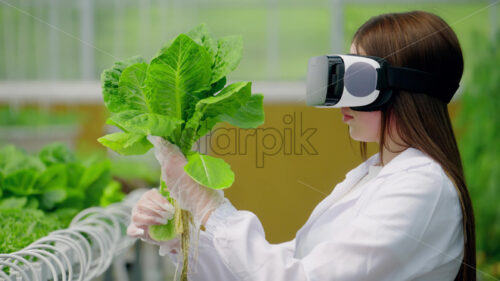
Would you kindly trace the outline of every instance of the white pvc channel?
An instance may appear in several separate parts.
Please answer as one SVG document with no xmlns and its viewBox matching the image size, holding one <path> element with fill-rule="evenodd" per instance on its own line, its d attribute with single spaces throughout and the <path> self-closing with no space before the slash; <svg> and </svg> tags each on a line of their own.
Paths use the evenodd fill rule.
<svg viewBox="0 0 500 281">
<path fill-rule="evenodd" d="M 145 190 L 141 189 L 130 193 L 122 202 L 111 205 L 105 208 L 96 207 L 88 208 L 76 215 L 68 228 L 51 232 L 48 236 L 41 238 L 22 250 L 8 254 L 0 254 L 0 281 L 20 281 L 24 280 L 41 281 L 87 281 L 99 276 L 106 271 L 112 262 L 114 257 L 122 254 L 136 241 L 126 235 L 126 228 L 130 220 L 131 209 Z M 8 273 L 4 272 L 5 267 L 9 269 Z"/>
</svg>

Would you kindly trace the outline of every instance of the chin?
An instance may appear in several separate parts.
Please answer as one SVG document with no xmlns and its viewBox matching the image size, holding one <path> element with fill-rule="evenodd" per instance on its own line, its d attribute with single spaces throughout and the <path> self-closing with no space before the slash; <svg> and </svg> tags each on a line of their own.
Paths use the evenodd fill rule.
<svg viewBox="0 0 500 281">
<path fill-rule="evenodd" d="M 352 129 L 348 132 L 350 132 L 350 136 L 353 140 L 361 142 L 378 142 L 378 140 L 376 137 L 368 136 L 365 134 L 359 132 L 353 131 Z"/>
<path fill-rule="evenodd" d="M 351 138 L 356 141 L 361 142 L 370 142 L 366 140 L 367 139 L 357 137 L 353 137 L 351 134 Z"/>
</svg>

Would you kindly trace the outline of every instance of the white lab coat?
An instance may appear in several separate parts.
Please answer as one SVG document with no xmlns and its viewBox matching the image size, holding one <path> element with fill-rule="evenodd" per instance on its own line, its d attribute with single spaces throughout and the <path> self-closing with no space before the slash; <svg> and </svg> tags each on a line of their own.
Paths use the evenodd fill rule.
<svg viewBox="0 0 500 281">
<path fill-rule="evenodd" d="M 305 224 L 296 234 L 295 240 L 279 244 L 271 244 L 266 241 L 263 228 L 259 220 L 253 213 L 246 211 L 236 211 L 228 201 L 216 210 L 207 222 L 206 231 L 201 232 L 196 267 L 192 263 L 190 281 L 212 280 L 279 281 L 314 281 L 337 280 L 347 281 L 374 280 L 427 280 L 453 280 L 459 269 L 463 253 L 462 215 L 459 200 L 454 186 L 441 167 L 428 156 L 416 149 L 409 148 L 390 161 L 375 178 L 368 182 L 344 199 L 340 200 L 368 171 L 368 167 L 379 161 L 379 154 L 375 155 L 348 173 L 344 181 L 338 184 L 330 195 L 318 204 Z"/>
</svg>

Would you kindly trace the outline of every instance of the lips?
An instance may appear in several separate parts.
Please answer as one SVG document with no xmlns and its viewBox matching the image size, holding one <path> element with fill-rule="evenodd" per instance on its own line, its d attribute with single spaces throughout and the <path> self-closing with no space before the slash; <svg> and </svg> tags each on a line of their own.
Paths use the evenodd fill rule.
<svg viewBox="0 0 500 281">
<path fill-rule="evenodd" d="M 341 112 L 343 116 L 343 122 L 346 122 L 354 118 L 352 117 L 354 116 L 349 115 L 345 112 L 347 112 L 347 109 L 345 108 L 341 108 Z"/>
<path fill-rule="evenodd" d="M 349 115 L 343 115 L 343 122 L 346 122 L 352 119 L 353 119 L 353 117 Z"/>
</svg>

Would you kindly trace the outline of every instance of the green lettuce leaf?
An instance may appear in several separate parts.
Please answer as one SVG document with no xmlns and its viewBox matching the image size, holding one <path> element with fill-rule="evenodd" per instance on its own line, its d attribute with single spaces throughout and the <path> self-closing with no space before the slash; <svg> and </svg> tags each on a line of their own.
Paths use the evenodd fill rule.
<svg viewBox="0 0 500 281">
<path fill-rule="evenodd" d="M 28 170 L 26 169 L 32 170 L 36 173 L 42 172 L 46 168 L 42 161 L 38 158 L 27 154 L 23 152 L 20 153 L 17 153 L 12 155 L 12 156 L 4 166 L 2 171 L 5 177 L 8 175 L 13 173 L 19 170 Z"/>
<path fill-rule="evenodd" d="M 216 123 L 220 121 L 219 117 L 225 114 L 232 115 L 247 102 L 251 95 L 251 82 L 237 82 L 226 87 L 215 96 L 212 96 L 201 100 L 196 104 L 195 113 L 187 122 L 181 138 L 180 146 L 185 155 L 189 149 L 190 150 L 195 141 L 210 131 Z"/>
<path fill-rule="evenodd" d="M 209 89 L 211 85 L 210 81 L 212 74 L 210 62 L 210 55 L 203 47 L 199 45 L 186 35 L 180 34 L 166 51 L 152 60 L 148 70 L 145 83 L 148 90 L 146 94 L 150 103 L 150 107 L 153 113 L 170 116 L 184 121 L 189 114 L 186 110 L 189 104 L 197 102 L 201 98 L 198 94 Z"/>
<path fill-rule="evenodd" d="M 116 106 L 117 111 L 130 110 L 137 110 L 146 112 L 150 111 L 145 97 L 144 90 L 144 83 L 148 67 L 148 63 L 136 63 L 138 64 L 133 64 L 124 69 L 120 77 L 119 82 L 119 89 L 120 95 L 116 97 Z"/>
<path fill-rule="evenodd" d="M 192 39 L 198 44 L 204 47 L 207 52 L 209 53 L 211 61 L 210 61 L 212 66 L 215 62 L 215 58 L 217 53 L 218 46 L 217 48 L 217 43 L 213 38 L 211 33 L 206 25 L 207 24 L 200 24 L 200 25 L 189 31 L 186 35 Z"/>
<path fill-rule="evenodd" d="M 201 113 L 201 120 L 206 120 L 210 118 L 215 118 L 220 116 L 224 114 L 233 114 L 247 102 L 251 95 L 251 82 L 238 82 L 230 85 L 225 88 L 221 91 L 215 96 L 209 97 L 199 101 L 196 105 L 196 111 Z"/>
<path fill-rule="evenodd" d="M 82 175 L 83 175 L 85 170 L 85 166 L 82 163 L 78 162 L 75 162 L 71 163 L 67 163 L 66 165 L 66 169 L 67 187 L 70 189 L 77 188 L 81 179 Z"/>
<path fill-rule="evenodd" d="M 218 46 L 217 53 L 215 59 L 215 64 L 213 69 L 212 82 L 213 83 L 224 77 L 235 69 L 238 65 L 242 57 L 243 45 L 242 36 L 228 36 L 222 38 L 218 40 Z"/>
<path fill-rule="evenodd" d="M 86 196 L 85 195 L 85 191 L 80 190 L 76 189 L 66 189 L 66 195 L 65 199 L 60 202 L 58 202 L 56 206 L 58 211 L 58 209 L 73 208 L 79 210 L 81 210 L 85 208 L 85 200 Z M 98 202 L 92 202 L 90 205 L 96 206 L 99 205 Z"/>
<path fill-rule="evenodd" d="M 9 198 L 8 198 L 0 200 L 0 209 L 21 209 L 25 206 L 28 201 L 28 198 L 26 197 L 11 197 Z"/>
<path fill-rule="evenodd" d="M 50 166 L 37 177 L 34 188 L 36 190 L 43 191 L 47 190 L 52 187 L 60 187 L 65 188 L 67 185 L 67 175 L 66 166 L 63 164 L 57 164 Z"/>
<path fill-rule="evenodd" d="M 121 184 L 116 181 L 112 181 L 104 188 L 103 193 L 100 199 L 100 206 L 107 206 L 111 204 L 116 202 L 120 202 L 125 196 L 125 195 L 121 190 Z"/>
<path fill-rule="evenodd" d="M 208 91 L 206 93 L 205 97 L 207 97 L 211 96 L 215 94 L 221 90 L 225 87 L 227 80 L 225 76 L 218 81 L 214 83 L 211 85 L 211 89 Z"/>
<path fill-rule="evenodd" d="M 85 168 L 83 175 L 81 177 L 78 187 L 79 190 L 86 191 L 91 184 L 97 181 L 100 176 L 108 170 L 110 169 L 110 164 L 109 160 L 102 161 L 96 157 L 89 158 L 84 164 Z"/>
<path fill-rule="evenodd" d="M 66 199 L 67 195 L 66 189 L 63 187 L 52 186 L 54 187 L 50 187 L 45 190 L 41 197 L 41 209 L 46 210 L 50 210 L 54 208 L 56 204 L 62 202 Z"/>
<path fill-rule="evenodd" d="M 81 179 L 78 189 L 85 194 L 84 203 L 84 207 L 87 207 L 99 205 L 101 197 L 105 188 L 112 181 L 111 174 L 111 162 L 108 160 L 103 160 L 96 158 L 94 158 L 89 160 L 86 164 L 86 169 Z"/>
<path fill-rule="evenodd" d="M 143 154 L 153 147 L 151 143 L 150 144 L 145 135 L 121 132 L 106 135 L 98 139 L 100 143 L 123 155 L 138 155 Z"/>
<path fill-rule="evenodd" d="M 163 115 L 152 113 L 147 113 L 136 110 L 128 110 L 115 114 L 110 118 L 108 123 L 116 126 L 127 132 L 145 136 L 149 135 L 162 136 L 168 136 L 174 132 L 184 121 L 182 120 Z"/>
<path fill-rule="evenodd" d="M 25 206 L 24 205 L 24 209 L 38 209 L 39 205 L 39 200 L 37 198 L 33 197 L 29 197 L 27 202 Z"/>
<path fill-rule="evenodd" d="M 55 142 L 57 143 L 52 143 L 47 145 L 41 149 L 38 155 L 41 161 L 47 166 L 60 163 L 68 163 L 77 161 L 75 155 L 71 152 L 67 146 L 61 143 Z"/>
<path fill-rule="evenodd" d="M 6 145 L 0 149 L 0 171 L 5 171 L 6 168 L 8 164 L 13 164 L 11 163 L 18 160 L 15 159 L 23 159 L 26 157 L 24 153 L 19 150 L 13 145 Z"/>
<path fill-rule="evenodd" d="M 176 229 L 175 226 L 175 220 L 171 218 L 166 224 L 162 225 L 153 225 L 149 226 L 149 233 L 151 237 L 155 240 L 160 241 L 167 241 L 172 239 L 176 237 L 177 235 Z"/>
<path fill-rule="evenodd" d="M 38 194 L 41 193 L 33 188 L 38 175 L 38 171 L 29 168 L 27 169 L 21 169 L 14 172 L 6 176 L 3 182 L 3 189 L 7 190 L 13 194 L 23 196 L 34 194 Z"/>
<path fill-rule="evenodd" d="M 229 165 L 224 160 L 195 152 L 188 156 L 188 162 L 185 166 L 184 169 L 188 175 L 200 184 L 213 189 L 222 189 L 230 187 L 234 181 L 234 174 Z"/>
<path fill-rule="evenodd" d="M 255 94 L 250 97 L 246 104 L 241 107 L 232 115 L 228 114 L 224 114 L 220 116 L 220 120 L 227 122 L 232 125 L 237 127 L 244 128 L 255 128 L 259 126 L 264 123 L 265 117 L 263 109 L 263 94 Z"/>
<path fill-rule="evenodd" d="M 127 60 L 123 61 L 116 62 L 111 68 L 104 70 L 101 76 L 102 85 L 104 102 L 107 108 L 112 112 L 118 112 L 122 110 L 124 106 L 129 106 L 122 103 L 123 100 L 122 91 L 120 90 L 119 83 L 122 73 L 127 66 L 138 63 L 146 62 L 142 58 L 138 57 L 134 57 Z"/>
</svg>

